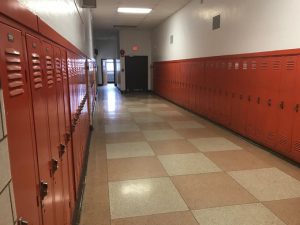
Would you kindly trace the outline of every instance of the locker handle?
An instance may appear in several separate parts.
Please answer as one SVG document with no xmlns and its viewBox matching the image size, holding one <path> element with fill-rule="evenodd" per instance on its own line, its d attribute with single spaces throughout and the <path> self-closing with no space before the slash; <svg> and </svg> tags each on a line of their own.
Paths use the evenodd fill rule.
<svg viewBox="0 0 300 225">
<path fill-rule="evenodd" d="M 283 109 L 284 109 L 284 104 L 283 100 L 280 104 L 280 108 Z"/>
<path fill-rule="evenodd" d="M 258 97 L 257 100 L 257 104 L 260 104 L 260 97 Z"/>
<path fill-rule="evenodd" d="M 47 196 L 48 192 L 48 183 L 43 181 L 41 181 L 40 184 L 40 195 L 42 200 L 45 200 L 43 199 Z"/>
<path fill-rule="evenodd" d="M 295 109 L 296 112 L 299 112 L 299 109 L 300 105 L 298 104 L 296 104 Z"/>
<path fill-rule="evenodd" d="M 273 100 L 269 99 L 267 104 L 269 105 L 267 106 L 271 106 L 272 105 L 272 101 Z"/>
<path fill-rule="evenodd" d="M 66 150 L 66 146 L 62 144 L 60 144 L 59 147 L 59 154 L 61 158 L 64 154 Z"/>
<path fill-rule="evenodd" d="M 251 102 L 251 96 L 248 96 L 248 101 Z"/>
<path fill-rule="evenodd" d="M 59 167 L 58 161 L 56 159 L 52 159 L 51 162 L 51 171 L 53 175 L 58 169 Z"/>
<path fill-rule="evenodd" d="M 29 222 L 28 222 L 21 217 L 20 219 L 19 217 L 18 224 L 19 225 L 29 225 Z"/>
</svg>

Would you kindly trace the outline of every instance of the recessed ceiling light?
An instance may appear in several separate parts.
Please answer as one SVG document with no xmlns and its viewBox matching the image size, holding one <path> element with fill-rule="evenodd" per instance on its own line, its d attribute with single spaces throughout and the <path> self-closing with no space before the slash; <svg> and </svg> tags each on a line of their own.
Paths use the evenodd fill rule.
<svg viewBox="0 0 300 225">
<path fill-rule="evenodd" d="M 149 8 L 133 8 L 123 7 L 119 7 L 118 10 L 119 13 L 125 13 L 140 14 L 147 14 L 151 12 L 153 10 Z"/>
</svg>

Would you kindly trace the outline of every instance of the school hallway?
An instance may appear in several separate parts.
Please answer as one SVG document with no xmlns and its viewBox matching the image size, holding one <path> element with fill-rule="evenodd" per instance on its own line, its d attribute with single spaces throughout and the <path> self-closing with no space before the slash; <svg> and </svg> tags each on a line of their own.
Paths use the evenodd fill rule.
<svg viewBox="0 0 300 225">
<path fill-rule="evenodd" d="M 200 225 L 254 225 L 298 225 L 300 221 L 300 171 L 297 167 L 264 149 L 209 121 L 185 110 L 155 95 L 149 94 L 131 94 L 121 95 L 113 85 L 100 88 L 95 113 L 94 129 L 91 140 L 80 225 L 89 225 L 93 224 L 102 225 L 166 225 Z"/>
</svg>

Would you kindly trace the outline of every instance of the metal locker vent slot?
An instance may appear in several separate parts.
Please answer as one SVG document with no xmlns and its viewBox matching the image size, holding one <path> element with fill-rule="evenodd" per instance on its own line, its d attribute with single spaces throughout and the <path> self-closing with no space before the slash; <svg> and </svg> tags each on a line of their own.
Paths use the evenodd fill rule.
<svg viewBox="0 0 300 225">
<path fill-rule="evenodd" d="M 53 69 L 52 64 L 52 57 L 48 56 L 46 56 L 46 69 L 47 81 L 48 87 L 52 87 L 54 83 Z"/>
<path fill-rule="evenodd" d="M 240 66 L 240 65 L 237 61 L 234 65 L 235 70 L 238 70 Z"/>
<path fill-rule="evenodd" d="M 287 61 L 286 66 L 286 70 L 294 70 L 295 68 L 296 62 L 294 61 Z"/>
<path fill-rule="evenodd" d="M 34 53 L 30 56 L 32 56 L 33 74 L 33 78 L 34 86 L 35 89 L 39 89 L 43 87 L 42 78 L 41 66 L 40 57 L 37 53 Z"/>
<path fill-rule="evenodd" d="M 275 70 L 280 70 L 280 61 L 273 61 L 272 64 L 272 69 Z"/>
<path fill-rule="evenodd" d="M 294 144 L 294 150 L 299 151 L 300 151 L 300 141 L 295 141 Z"/>
<path fill-rule="evenodd" d="M 260 69 L 265 70 L 269 69 L 268 68 L 268 62 L 262 62 L 260 65 Z"/>
<path fill-rule="evenodd" d="M 15 96 L 23 94 L 25 92 L 23 86 L 24 86 L 21 61 L 21 56 L 20 52 L 12 48 L 7 48 L 5 51 L 6 66 L 8 75 L 8 86 L 10 90 L 9 91 L 10 96 Z"/>
<path fill-rule="evenodd" d="M 247 70 L 248 68 L 248 64 L 249 63 L 245 62 L 243 64 L 243 70 Z"/>
<path fill-rule="evenodd" d="M 228 64 L 228 70 L 231 70 L 233 66 L 233 64 L 234 63 L 230 62 Z"/>
<path fill-rule="evenodd" d="M 61 65 L 60 60 L 59 58 L 55 58 L 56 71 L 55 69 L 56 73 L 56 80 L 57 82 L 61 82 L 62 81 L 61 70 Z"/>
<path fill-rule="evenodd" d="M 281 146 L 286 146 L 288 143 L 288 138 L 285 136 L 278 134 L 278 144 Z"/>
<path fill-rule="evenodd" d="M 257 62 L 256 61 L 252 61 L 251 65 L 251 69 L 254 70 L 258 69 L 257 68 Z"/>
<path fill-rule="evenodd" d="M 61 63 L 62 67 L 62 75 L 64 80 L 68 79 L 67 78 L 66 62 L 65 60 L 66 59 L 62 59 L 62 65 Z"/>
<path fill-rule="evenodd" d="M 273 143 L 276 137 L 276 134 L 273 132 L 268 132 L 267 135 L 266 139 L 268 143 Z"/>
</svg>

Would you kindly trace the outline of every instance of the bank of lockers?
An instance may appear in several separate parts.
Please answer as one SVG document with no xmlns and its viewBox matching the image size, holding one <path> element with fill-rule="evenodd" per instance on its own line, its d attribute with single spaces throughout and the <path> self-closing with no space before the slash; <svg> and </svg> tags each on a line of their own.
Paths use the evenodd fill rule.
<svg viewBox="0 0 300 225">
<path fill-rule="evenodd" d="M 51 41 L 51 37 L 45 38 L 34 32 L 29 31 L 16 24 L 17 29 L 12 25 L 8 25 L 0 22 L 1 85 L 3 90 L 6 113 L 9 149 L 11 164 L 12 179 L 14 186 L 17 214 L 20 224 L 41 225 L 71 225 L 75 204 L 79 197 L 79 189 L 91 122 L 90 114 L 93 110 L 95 95 L 94 62 Z"/>
<path fill-rule="evenodd" d="M 155 63 L 154 68 L 154 91 L 158 94 L 194 112 L 204 116 L 235 131 L 296 161 L 300 162 L 300 131 L 299 124 L 300 118 L 299 109 L 300 99 L 299 95 L 300 79 L 300 56 L 280 55 L 282 56 L 248 57 L 224 57 L 168 62 Z"/>
</svg>

